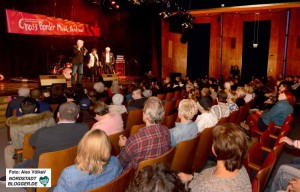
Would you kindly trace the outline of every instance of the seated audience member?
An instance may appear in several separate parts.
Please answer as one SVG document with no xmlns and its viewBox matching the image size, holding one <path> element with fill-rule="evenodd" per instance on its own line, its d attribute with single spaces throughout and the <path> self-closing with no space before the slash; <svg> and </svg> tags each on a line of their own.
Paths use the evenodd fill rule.
<svg viewBox="0 0 300 192">
<path fill-rule="evenodd" d="M 250 102 L 254 97 L 255 96 L 253 87 L 249 85 L 245 84 L 245 87 L 246 95 L 244 99 L 246 103 Z"/>
<path fill-rule="evenodd" d="M 7 119 L 7 124 L 10 128 L 10 134 L 12 141 L 12 145 L 7 145 L 4 151 L 5 162 L 6 168 L 11 168 L 15 165 L 15 161 L 13 157 L 15 153 L 15 149 L 19 149 L 23 148 L 24 137 L 26 133 L 32 132 L 37 130 L 43 127 L 47 127 L 55 125 L 55 121 L 52 113 L 48 111 L 41 113 L 37 113 L 38 108 L 38 104 L 36 100 L 32 98 L 25 98 L 21 103 L 21 107 L 20 109 L 23 115 L 22 117 L 11 117 Z"/>
<path fill-rule="evenodd" d="M 145 101 L 148 99 L 143 97 L 142 96 L 141 88 L 137 87 L 133 90 L 132 95 L 133 100 L 128 104 L 127 110 L 129 110 L 127 111 L 138 109 L 143 109 Z"/>
<path fill-rule="evenodd" d="M 180 120 L 180 123 L 176 123 L 175 127 L 169 130 L 170 131 L 171 139 L 171 146 L 174 146 L 181 141 L 184 141 L 192 138 L 196 136 L 198 132 L 197 126 L 198 125 L 190 120 L 196 115 L 198 111 L 196 102 L 190 99 L 184 99 L 179 103 L 178 112 L 178 116 Z"/>
<path fill-rule="evenodd" d="M 88 190 L 102 186 L 116 178 L 122 173 L 123 169 L 119 161 L 115 156 L 111 156 L 111 145 L 106 135 L 103 131 L 99 130 L 91 130 L 85 134 L 79 143 L 77 151 L 77 155 L 75 160 L 75 164 L 64 169 L 59 178 L 58 183 L 54 190 L 55 192 L 70 191 L 83 191 Z"/>
<path fill-rule="evenodd" d="M 51 111 L 51 108 L 49 104 L 45 102 L 41 101 L 42 93 L 40 89 L 36 88 L 37 89 L 32 89 L 30 93 L 31 98 L 33 98 L 37 101 L 39 105 L 38 112 L 41 113 L 45 112 L 46 111 Z"/>
<path fill-rule="evenodd" d="M 236 93 L 231 91 L 232 92 L 229 92 L 227 97 L 227 101 L 226 105 L 229 107 L 230 113 L 234 111 L 238 111 L 239 109 L 238 105 L 236 103 L 237 99 L 237 95 Z"/>
<path fill-rule="evenodd" d="M 127 104 L 128 104 L 128 102 L 133 100 L 132 95 L 134 93 L 132 93 L 136 86 L 134 85 L 136 84 L 130 84 L 129 86 L 128 84 L 127 90 L 127 94 L 125 96 Z"/>
<path fill-rule="evenodd" d="M 182 99 L 188 99 L 189 97 L 189 95 L 190 91 L 194 89 L 194 88 L 193 84 L 189 83 L 190 84 L 186 84 L 185 88 L 186 92 L 185 93 L 182 97 Z"/>
<path fill-rule="evenodd" d="M 91 127 L 97 122 L 94 117 L 95 117 L 94 112 L 90 110 L 91 105 L 91 101 L 87 98 L 84 98 L 79 101 L 80 114 L 77 120 L 78 123 L 85 123 L 90 127 Z"/>
<path fill-rule="evenodd" d="M 184 185 L 174 171 L 173 171 L 168 167 L 166 165 L 160 164 L 156 164 L 151 166 L 146 167 L 141 170 L 136 178 L 132 181 L 127 190 L 127 192 L 186 192 L 189 190 L 186 190 Z"/>
<path fill-rule="evenodd" d="M 216 116 L 211 112 L 212 102 L 210 98 L 208 97 L 203 97 L 199 100 L 200 108 L 201 115 L 198 115 L 198 116 L 195 122 L 197 125 L 198 131 L 199 133 L 203 131 L 205 128 L 209 128 L 215 126 L 218 122 L 218 120 Z"/>
<path fill-rule="evenodd" d="M 142 93 L 145 98 L 147 98 L 152 96 L 152 91 L 150 90 L 144 90 L 143 93 Z"/>
<path fill-rule="evenodd" d="M 218 104 L 211 107 L 211 109 L 212 113 L 216 116 L 218 120 L 222 118 L 223 117 L 228 117 L 230 115 L 230 111 L 228 106 L 226 105 L 227 99 L 227 93 L 225 91 L 221 90 L 218 93 L 217 98 Z"/>
<path fill-rule="evenodd" d="M 122 104 L 124 100 L 124 96 L 118 93 L 116 94 L 112 97 L 112 100 L 113 104 L 109 105 L 109 112 L 112 113 L 118 113 L 120 114 L 127 113 L 127 110 L 125 106 L 123 105 Z"/>
<path fill-rule="evenodd" d="M 231 91 L 231 85 L 232 85 L 230 81 L 226 81 L 224 84 L 224 90 L 226 93 L 226 94 L 230 93 L 228 92 Z"/>
<path fill-rule="evenodd" d="M 64 89 L 62 85 L 60 84 L 52 84 L 50 92 L 50 96 L 45 98 L 44 101 L 45 102 L 51 104 L 61 104 L 66 102 L 67 100 L 65 96 L 64 95 Z"/>
<path fill-rule="evenodd" d="M 230 123 L 225 123 L 214 127 L 212 132 L 213 138 L 213 142 L 212 149 L 213 153 L 216 157 L 217 161 L 217 165 L 214 167 L 206 169 L 200 173 L 194 173 L 193 175 L 182 173 L 178 174 L 180 178 L 183 182 L 189 182 L 188 186 L 192 192 L 205 192 L 212 191 L 216 192 L 229 191 L 235 191 L 251 192 L 252 188 L 248 174 L 246 170 L 243 166 L 243 158 L 247 151 L 247 140 L 244 134 L 237 125 Z"/>
<path fill-rule="evenodd" d="M 121 86 L 120 88 L 118 80 L 113 80 L 112 83 L 110 90 L 111 93 L 114 94 L 120 93 L 121 89 Z"/>
<path fill-rule="evenodd" d="M 217 97 L 218 87 L 219 86 L 214 84 L 212 85 L 211 86 L 209 89 L 211 93 L 210 95 L 213 100 L 215 100 Z"/>
<path fill-rule="evenodd" d="M 105 86 L 102 82 L 98 82 L 93 85 L 93 89 L 97 92 L 96 95 L 96 99 L 99 100 L 101 98 L 106 98 L 110 95 L 108 95 L 108 91 L 106 89 L 105 91 Z"/>
<path fill-rule="evenodd" d="M 209 88 L 204 87 L 203 89 L 202 87 L 201 93 L 201 97 L 203 97 L 208 96 L 206 97 L 211 97 L 211 93 Z"/>
<path fill-rule="evenodd" d="M 236 103 L 239 107 L 244 106 L 246 103 L 244 97 L 245 99 L 246 94 L 246 90 L 242 87 L 238 87 L 236 90 L 237 98 L 238 96 Z"/>
<path fill-rule="evenodd" d="M 150 97 L 145 103 L 143 111 L 143 120 L 146 124 L 146 126 L 140 129 L 139 132 L 131 136 L 127 139 L 125 136 L 121 135 L 119 141 L 119 146 L 122 148 L 119 156 L 118 157 L 124 169 L 131 167 L 137 169 L 139 162 L 148 159 L 155 158 L 167 152 L 170 148 L 170 133 L 167 127 L 160 124 L 164 117 L 164 109 L 162 103 L 158 98 L 154 97 Z"/>
<path fill-rule="evenodd" d="M 89 130 L 88 126 L 84 123 L 76 123 L 76 119 L 78 118 L 79 114 L 79 108 L 74 102 L 68 102 L 61 105 L 58 112 L 57 116 L 59 120 L 57 125 L 52 126 L 48 127 L 44 127 L 38 130 L 30 137 L 29 142 L 30 145 L 36 148 L 36 150 L 33 156 L 33 160 L 29 159 L 15 166 L 17 168 L 22 168 L 31 166 L 36 167 L 38 166 L 38 162 L 39 156 L 43 153 L 61 150 L 69 148 L 77 145 L 85 133 Z"/>
<path fill-rule="evenodd" d="M 281 165 L 278 170 L 274 178 L 272 183 L 270 192 L 285 191 L 296 191 L 296 192 L 300 191 L 300 166 L 297 161 L 297 164 Z M 300 141 L 298 140 L 292 140 L 289 138 L 285 136 L 280 139 L 280 143 L 284 142 L 289 145 L 294 147 L 300 149 Z M 299 158 L 300 157 L 296 157 L 296 162 Z"/>
<path fill-rule="evenodd" d="M 13 116 L 13 110 L 18 110 L 20 107 L 21 102 L 27 97 L 29 97 L 30 91 L 28 87 L 22 87 L 18 89 L 18 95 L 17 97 L 12 99 L 8 104 L 5 115 L 7 119 L 8 118 L 10 117 Z"/>
<path fill-rule="evenodd" d="M 261 113 L 257 123 L 257 126 L 260 131 L 265 131 L 267 128 L 268 124 L 272 121 L 273 121 L 275 125 L 280 126 L 283 124 L 287 116 L 291 113 L 293 113 L 293 105 L 295 101 L 295 99 L 293 95 L 290 91 L 285 90 L 285 91 L 280 92 L 278 96 L 278 101 L 269 111 Z"/>
<path fill-rule="evenodd" d="M 103 131 L 108 135 L 110 135 L 123 131 L 123 129 L 124 125 L 122 117 L 120 113 L 109 113 L 109 107 L 102 101 L 98 101 L 94 106 L 95 118 L 98 122 L 93 125 L 91 129 L 93 130 L 95 129 L 99 129 Z"/>
</svg>

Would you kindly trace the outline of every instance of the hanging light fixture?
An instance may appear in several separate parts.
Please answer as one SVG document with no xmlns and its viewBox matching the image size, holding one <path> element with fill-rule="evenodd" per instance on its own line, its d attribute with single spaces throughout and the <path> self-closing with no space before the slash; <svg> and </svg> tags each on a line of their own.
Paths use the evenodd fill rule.
<svg viewBox="0 0 300 192">
<path fill-rule="evenodd" d="M 257 48 L 258 46 L 258 41 L 259 25 L 259 13 L 255 13 L 255 19 L 254 28 L 253 43 L 253 48 Z"/>
</svg>

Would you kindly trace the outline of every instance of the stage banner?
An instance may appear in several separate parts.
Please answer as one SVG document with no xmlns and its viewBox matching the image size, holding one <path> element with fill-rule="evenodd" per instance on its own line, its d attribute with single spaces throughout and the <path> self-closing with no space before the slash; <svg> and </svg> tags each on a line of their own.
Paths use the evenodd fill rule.
<svg viewBox="0 0 300 192">
<path fill-rule="evenodd" d="M 32 35 L 59 35 L 82 36 L 91 36 L 100 37 L 100 28 L 77 22 L 66 20 L 60 18 L 48 17 L 44 15 L 34 14 L 27 13 L 13 10 L 6 9 L 6 14 L 8 33 L 12 33 Z"/>
</svg>

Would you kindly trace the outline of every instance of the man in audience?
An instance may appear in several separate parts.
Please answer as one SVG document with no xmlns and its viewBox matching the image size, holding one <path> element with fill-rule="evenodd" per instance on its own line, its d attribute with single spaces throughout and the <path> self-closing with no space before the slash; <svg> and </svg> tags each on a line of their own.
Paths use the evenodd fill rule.
<svg viewBox="0 0 300 192">
<path fill-rule="evenodd" d="M 19 88 L 18 92 L 18 96 L 9 102 L 6 110 L 6 115 L 5 113 L 6 118 L 8 118 L 12 116 L 13 116 L 13 110 L 16 109 L 16 110 L 19 109 L 21 103 L 25 98 L 29 96 L 30 91 L 28 87 L 22 87 L 20 88 Z"/>
<path fill-rule="evenodd" d="M 124 169 L 131 167 L 137 169 L 139 163 L 146 159 L 150 159 L 155 158 L 167 152 L 170 148 L 170 135 L 169 131 L 167 127 L 160 124 L 164 117 L 165 112 L 163 106 L 161 102 L 158 98 L 154 97 L 149 97 L 145 104 L 143 111 L 143 120 L 146 124 L 145 128 L 140 129 L 139 132 L 133 135 L 127 139 L 125 136 L 121 135 L 119 141 L 119 146 L 122 148 L 119 156 L 118 157 Z"/>
<path fill-rule="evenodd" d="M 144 105 L 145 102 L 147 98 L 142 97 L 142 91 L 140 87 L 137 87 L 133 90 L 132 95 L 133 100 L 128 104 L 128 108 L 127 109 L 128 111 L 138 109 L 143 109 Z"/>
<path fill-rule="evenodd" d="M 171 139 L 171 146 L 174 146 L 181 141 L 184 141 L 192 138 L 196 136 L 198 132 L 197 124 L 191 120 L 197 113 L 198 112 L 197 105 L 195 101 L 190 99 L 184 99 L 179 103 L 178 112 L 178 117 L 179 117 L 181 121 L 180 123 L 176 123 L 175 127 L 169 130 L 170 131 Z"/>
<path fill-rule="evenodd" d="M 79 116 L 79 107 L 75 103 L 71 102 L 66 102 L 60 106 L 57 116 L 59 120 L 57 125 L 49 127 L 44 127 L 35 132 L 30 138 L 29 143 L 32 146 L 36 148 L 34 155 L 32 160 L 27 160 L 20 164 L 16 165 L 16 168 L 21 168 L 30 166 L 37 167 L 38 165 L 38 160 L 39 156 L 43 153 L 61 150 L 69 148 L 77 145 L 83 136 L 89 129 L 87 125 L 83 123 L 76 123 L 76 120 Z"/>
<path fill-rule="evenodd" d="M 38 104 L 36 100 L 28 97 L 23 100 L 21 104 L 21 111 L 24 115 L 21 117 L 16 117 L 14 116 L 7 119 L 7 124 L 10 128 L 10 133 L 12 141 L 12 145 L 7 145 L 4 151 L 4 156 L 6 168 L 11 168 L 15 165 L 15 161 L 13 158 L 15 149 L 19 149 L 23 148 L 23 143 L 25 134 L 29 132 L 35 131 L 43 127 L 47 127 L 55 125 L 55 121 L 51 112 L 37 113 L 38 108 Z"/>
</svg>

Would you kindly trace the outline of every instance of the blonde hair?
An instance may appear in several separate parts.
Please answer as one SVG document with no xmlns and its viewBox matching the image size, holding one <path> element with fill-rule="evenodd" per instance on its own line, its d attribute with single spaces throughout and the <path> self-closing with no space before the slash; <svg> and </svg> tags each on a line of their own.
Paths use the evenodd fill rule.
<svg viewBox="0 0 300 192">
<path fill-rule="evenodd" d="M 231 83 L 228 81 L 227 80 L 224 84 L 224 88 L 228 90 L 231 90 Z"/>
<path fill-rule="evenodd" d="M 235 92 L 231 91 L 228 93 L 227 99 L 231 99 L 233 103 L 237 103 L 236 102 L 238 98 L 237 94 Z"/>
<path fill-rule="evenodd" d="M 237 87 L 236 92 L 238 92 L 238 95 L 242 97 L 245 97 L 247 93 L 244 87 Z"/>
<path fill-rule="evenodd" d="M 86 133 L 83 137 L 79 143 L 77 151 L 77 156 L 75 160 L 76 166 L 76 168 L 81 170 L 82 171 L 87 172 L 91 175 L 92 174 L 98 174 L 104 171 L 104 167 L 107 163 L 108 162 L 111 155 L 110 150 L 111 152 L 111 145 L 106 135 L 102 130 L 96 129 L 95 130 L 91 130 Z"/>
<path fill-rule="evenodd" d="M 163 119 L 165 114 L 164 108 L 160 99 L 156 97 L 149 97 L 145 103 L 144 105 L 143 112 L 146 117 L 150 122 L 150 123 L 155 124 L 162 122 Z"/>
<path fill-rule="evenodd" d="M 184 99 L 179 103 L 178 112 L 178 113 L 182 115 L 185 118 L 189 120 L 190 120 L 196 115 L 198 111 L 197 104 L 194 100 L 190 99 Z"/>
<path fill-rule="evenodd" d="M 246 92 L 250 94 L 252 94 L 254 92 L 254 88 L 250 85 L 246 84 L 245 85 L 244 87 Z"/>
</svg>

